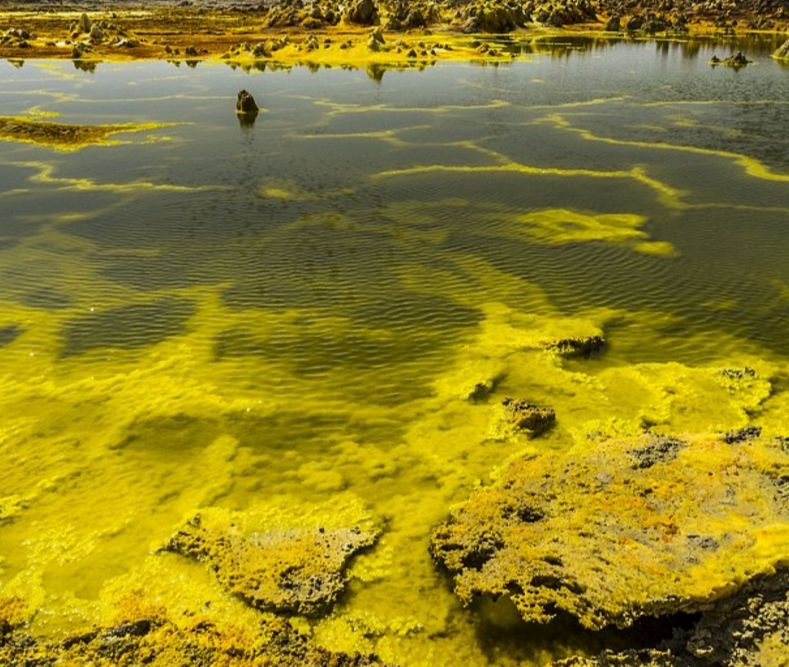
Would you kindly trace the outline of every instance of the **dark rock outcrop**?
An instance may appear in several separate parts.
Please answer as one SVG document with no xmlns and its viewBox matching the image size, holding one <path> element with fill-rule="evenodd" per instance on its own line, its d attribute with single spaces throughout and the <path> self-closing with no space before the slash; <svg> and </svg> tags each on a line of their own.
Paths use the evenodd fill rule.
<svg viewBox="0 0 789 667">
<path fill-rule="evenodd" d="M 373 0 L 356 0 L 350 4 L 344 18 L 351 23 L 367 26 L 376 25 L 380 19 L 377 6 Z"/>
<path fill-rule="evenodd" d="M 562 356 L 567 357 L 576 357 L 574 356 L 588 357 L 595 353 L 599 352 L 605 345 L 605 340 L 602 336 L 596 335 L 590 336 L 563 338 L 546 344 L 546 348 L 553 351 Z"/>
<path fill-rule="evenodd" d="M 466 34 L 479 33 L 501 34 L 510 32 L 524 25 L 527 20 L 527 15 L 522 6 L 515 3 L 505 2 L 496 0 L 487 2 L 478 2 L 465 6 L 457 19 L 456 24 Z"/>
<path fill-rule="evenodd" d="M 247 91 L 243 89 L 237 93 L 236 111 L 240 114 L 258 114 L 259 109 L 253 96 Z"/>
<path fill-rule="evenodd" d="M 738 52 L 722 60 L 717 57 L 714 54 L 710 61 L 710 65 L 721 65 L 738 69 L 746 66 L 752 63 L 742 52 Z"/>
</svg>

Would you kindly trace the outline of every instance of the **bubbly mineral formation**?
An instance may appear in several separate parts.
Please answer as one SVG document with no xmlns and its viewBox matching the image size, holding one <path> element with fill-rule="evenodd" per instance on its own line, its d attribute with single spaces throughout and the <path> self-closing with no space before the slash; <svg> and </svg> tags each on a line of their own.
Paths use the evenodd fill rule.
<svg viewBox="0 0 789 667">
<path fill-rule="evenodd" d="M 374 544 L 377 534 L 360 506 L 354 505 L 358 516 L 339 513 L 339 522 L 328 514 L 324 526 L 320 516 L 306 523 L 295 510 L 290 526 L 287 518 L 278 518 L 269 511 L 261 509 L 239 512 L 216 508 L 202 510 L 191 518 L 167 543 L 163 549 L 194 557 L 205 562 L 224 586 L 256 608 L 281 613 L 311 616 L 323 611 L 334 602 L 346 584 L 345 565 L 357 551 Z M 337 506 L 342 506 L 341 496 Z"/>
<path fill-rule="evenodd" d="M 770 573 L 789 560 L 789 457 L 778 440 L 754 439 L 728 442 L 718 434 L 671 438 L 647 435 L 633 438 L 584 443 L 564 453 L 531 451 L 512 461 L 492 486 L 479 490 L 432 533 L 431 555 L 453 575 L 456 593 L 465 604 L 480 595 L 509 596 L 526 621 L 548 622 L 559 609 L 572 614 L 587 628 L 598 629 L 611 624 L 625 628 L 642 616 L 702 611 L 740 589 L 748 580 Z"/>
</svg>

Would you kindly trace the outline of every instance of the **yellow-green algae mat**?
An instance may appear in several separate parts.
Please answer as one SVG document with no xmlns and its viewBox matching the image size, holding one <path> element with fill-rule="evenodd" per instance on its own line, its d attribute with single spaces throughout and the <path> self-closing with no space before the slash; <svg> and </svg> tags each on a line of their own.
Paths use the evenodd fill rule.
<svg viewBox="0 0 789 667">
<path fill-rule="evenodd" d="M 748 429 L 724 437 L 699 435 L 680 438 L 650 436 L 607 440 L 579 445 L 562 454 L 533 451 L 515 458 L 502 472 L 494 485 L 479 490 L 432 534 L 431 553 L 454 574 L 456 593 L 466 604 L 479 595 L 508 596 L 526 621 L 547 622 L 561 609 L 575 616 L 583 626 L 596 630 L 610 624 L 627 627 L 640 617 L 703 611 L 757 577 L 771 574 L 789 562 L 789 443 L 785 439 L 761 440 Z"/>
</svg>

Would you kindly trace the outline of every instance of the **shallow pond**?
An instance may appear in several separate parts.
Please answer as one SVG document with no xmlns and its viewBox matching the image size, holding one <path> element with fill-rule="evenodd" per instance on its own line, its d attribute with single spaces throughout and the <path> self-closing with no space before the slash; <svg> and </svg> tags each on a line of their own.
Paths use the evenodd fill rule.
<svg viewBox="0 0 789 667">
<path fill-rule="evenodd" d="M 78 124 L 157 124 L 69 152 L 29 143 L 0 142 L 0 594 L 19 594 L 38 609 L 30 628 L 43 635 L 102 619 L 120 589 L 140 585 L 175 607 L 208 604 L 240 622 L 254 623 L 254 614 L 226 596 L 200 566 L 175 555 L 152 554 L 187 514 L 212 505 L 241 510 L 268 502 L 286 508 L 356 496 L 369 507 L 383 533 L 376 547 L 355 559 L 348 591 L 329 618 L 312 623 L 315 638 L 329 648 L 371 650 L 399 665 L 536 665 L 572 652 L 640 642 L 639 636 L 592 635 L 575 629 L 526 627 L 503 601 L 462 609 L 426 552 L 431 528 L 523 447 L 564 449 L 602 435 L 725 431 L 756 423 L 768 435 L 789 434 L 789 134 L 789 68 L 768 57 L 775 43 L 653 42 L 564 39 L 542 44 L 507 44 L 523 57 L 507 65 L 441 64 L 419 71 L 308 69 L 245 71 L 224 65 L 102 64 L 87 72 L 68 62 L 0 63 L 0 114 Z M 495 407 L 508 395 L 556 409 L 556 428 L 532 440 L 495 438 Z M 608 343 L 592 358 L 565 359 L 546 348 L 552 340 L 602 334 Z M 234 112 L 236 92 L 249 89 L 262 109 L 254 122 L 241 123 Z M 706 63 L 741 48 L 755 63 L 739 71 Z M 745 391 L 734 391 L 720 370 L 734 368 L 755 379 Z"/>
</svg>

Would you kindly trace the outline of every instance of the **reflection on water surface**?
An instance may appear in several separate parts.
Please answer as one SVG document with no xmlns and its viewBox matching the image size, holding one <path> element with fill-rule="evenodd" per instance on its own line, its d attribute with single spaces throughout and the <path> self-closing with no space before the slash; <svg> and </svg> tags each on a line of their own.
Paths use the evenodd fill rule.
<svg viewBox="0 0 789 667">
<path fill-rule="evenodd" d="M 555 408 L 558 427 L 530 444 L 560 450 L 599 433 L 722 431 L 756 422 L 769 435 L 789 432 L 785 387 L 789 354 L 789 142 L 784 131 L 789 75 L 759 42 L 740 44 L 757 63 L 739 72 L 706 65 L 713 52 L 725 56 L 734 44 L 568 41 L 507 66 L 450 65 L 373 77 L 351 70 L 242 72 L 215 65 L 181 69 L 165 63 L 101 64 L 87 72 L 63 62 L 2 63 L 0 116 L 59 113 L 58 122 L 82 124 L 170 123 L 70 153 L 13 141 L 0 143 L 0 462 L 0 585 L 40 608 L 32 627 L 41 633 L 92 621 L 129 581 L 144 581 L 153 590 L 175 577 L 206 577 L 191 563 L 149 554 L 185 516 L 208 504 L 240 510 L 273 496 L 321 502 L 345 490 L 365 501 L 384 528 L 381 543 L 354 563 L 352 587 L 330 618 L 313 624 L 316 638 L 331 648 L 373 650 L 398 664 L 536 664 L 574 650 L 597 650 L 604 640 L 572 631 L 523 629 L 510 608 L 491 604 L 462 611 L 426 553 L 429 529 L 526 441 L 489 441 L 491 408 L 508 395 Z M 589 359 L 562 359 L 545 350 L 551 340 L 601 333 L 608 339 L 604 353 Z M 721 367 L 750 368 L 770 382 L 737 394 L 720 378 Z M 250 89 L 262 110 L 254 124 L 239 125 L 234 114 L 236 92 Z M 223 600 L 224 613 L 248 619 L 242 605 Z M 480 382 L 493 388 L 483 400 L 468 400 Z"/>
</svg>

